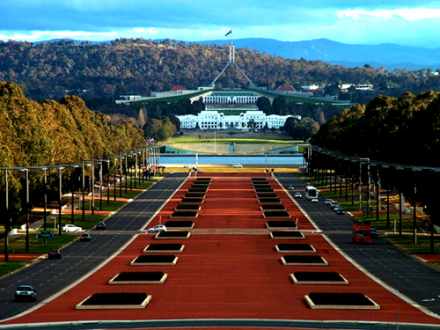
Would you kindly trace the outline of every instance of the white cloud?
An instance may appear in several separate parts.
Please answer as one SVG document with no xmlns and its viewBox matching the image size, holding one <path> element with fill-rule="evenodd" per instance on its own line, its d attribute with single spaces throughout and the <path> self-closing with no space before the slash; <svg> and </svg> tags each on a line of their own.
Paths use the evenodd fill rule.
<svg viewBox="0 0 440 330">
<path fill-rule="evenodd" d="M 76 39 L 101 40 L 114 38 L 117 34 L 117 32 L 97 32 L 75 31 L 29 31 L 25 33 L 16 32 L 13 34 L 9 34 L 4 31 L 0 31 L 0 40 L 33 41 L 39 41 L 44 40 L 69 38 Z"/>
<path fill-rule="evenodd" d="M 404 19 L 409 21 L 413 21 L 425 19 L 440 18 L 440 9 L 420 8 L 402 8 L 400 9 L 389 10 L 385 9 L 381 9 L 369 11 L 361 9 L 352 9 L 340 11 L 337 12 L 337 16 L 340 18 L 352 18 L 357 20 L 363 18 L 367 17 L 371 17 L 387 19 L 391 19 L 395 17 L 400 17 Z"/>
</svg>

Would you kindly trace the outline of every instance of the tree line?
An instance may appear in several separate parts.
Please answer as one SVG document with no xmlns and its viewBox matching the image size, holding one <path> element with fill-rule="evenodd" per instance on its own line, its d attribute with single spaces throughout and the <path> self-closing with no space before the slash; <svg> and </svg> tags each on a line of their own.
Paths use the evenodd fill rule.
<svg viewBox="0 0 440 330">
<path fill-rule="evenodd" d="M 407 200 L 413 204 L 422 206 L 431 216 L 435 224 L 440 225 L 440 213 L 437 206 L 440 201 L 440 195 L 438 188 L 440 181 L 440 160 L 437 156 L 440 151 L 440 92 L 430 91 L 416 95 L 409 92 L 405 93 L 399 97 L 381 96 L 377 97 L 367 105 L 356 105 L 344 110 L 339 114 L 328 120 L 311 139 L 312 144 L 323 149 L 319 157 L 312 161 L 317 168 L 335 169 L 340 173 L 359 173 L 359 162 L 354 163 L 350 160 L 368 159 L 368 163 L 376 165 L 371 171 L 377 183 L 378 179 L 386 189 L 402 192 Z M 365 168 L 362 175 L 366 175 Z"/>
</svg>

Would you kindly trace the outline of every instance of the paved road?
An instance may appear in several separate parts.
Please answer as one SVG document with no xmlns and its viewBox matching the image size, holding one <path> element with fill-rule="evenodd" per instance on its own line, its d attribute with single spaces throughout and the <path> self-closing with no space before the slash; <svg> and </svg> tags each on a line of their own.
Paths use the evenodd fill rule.
<svg viewBox="0 0 440 330">
<path fill-rule="evenodd" d="M 92 242 L 83 242 L 75 241 L 62 249 L 62 260 L 43 259 L 18 272 L 0 280 L 0 320 L 20 313 L 62 290 L 89 272 L 107 259 L 131 239 L 135 233 L 139 232 L 153 216 L 185 181 L 187 174 L 177 174 L 164 178 L 151 187 L 132 202 L 125 205 L 120 212 L 116 213 L 106 221 L 107 227 L 106 232 L 91 230 Z M 21 303 L 14 302 L 14 291 L 19 284 L 26 284 L 33 285 L 38 291 L 38 301 L 34 303 L 25 302 Z"/>
<path fill-rule="evenodd" d="M 44 288 L 38 300 L 52 295 L 103 261 L 133 236 L 164 203 L 184 181 L 184 177 L 180 178 L 176 176 L 172 179 L 164 179 L 139 197 L 136 201 L 125 206 L 123 211 L 108 220 L 108 231 L 104 233 L 93 232 L 93 240 L 89 243 L 76 242 L 63 249 L 64 259 L 57 261 L 44 260 L 27 269 L 0 281 L 0 320 L 5 318 L 29 307 L 29 304 L 11 303 L 16 285 L 27 278 L 26 282 Z M 348 215 L 338 216 L 328 206 L 321 203 L 311 203 L 304 200 L 299 201 L 300 205 L 331 240 L 341 248 L 344 252 L 377 277 L 416 302 L 436 313 L 440 313 L 440 272 L 402 253 L 381 239 L 374 240 L 371 245 L 360 245 L 351 243 L 351 220 Z M 342 322 L 324 322 L 285 320 L 184 320 L 178 321 L 154 320 L 148 321 L 131 322 L 130 326 L 151 328 L 175 326 L 190 327 L 210 326 L 219 327 L 260 327 L 309 328 L 324 329 L 328 328 L 351 329 L 395 329 L 397 324 L 379 324 L 363 322 L 358 324 Z M 293 174 L 276 173 L 276 177 L 285 188 L 291 183 L 298 190 L 304 191 L 305 183 Z M 92 329 L 103 326 L 85 323 L 67 323 L 50 326 L 55 329 Z M 127 324 L 113 322 L 105 324 L 105 328 L 126 328 Z M 399 329 L 414 329 L 414 326 L 399 324 Z M 68 270 L 61 276 L 60 274 L 64 267 L 71 267 L 72 276 Z M 430 327 L 416 326 L 418 330 Z"/>
<path fill-rule="evenodd" d="M 324 233 L 345 253 L 359 264 L 391 287 L 405 295 L 418 304 L 423 306 L 440 316 L 440 272 L 428 265 L 414 258 L 403 253 L 382 239 L 373 239 L 372 244 L 353 244 L 351 234 L 352 218 L 348 215 L 338 215 L 331 211 L 329 206 L 323 204 L 324 196 L 320 196 L 319 203 L 311 203 L 303 199 L 297 199 L 300 205 L 309 215 Z M 293 174 L 284 173 L 275 175 L 279 182 L 285 187 L 291 183 L 296 190 L 304 191 L 307 184 Z"/>
</svg>

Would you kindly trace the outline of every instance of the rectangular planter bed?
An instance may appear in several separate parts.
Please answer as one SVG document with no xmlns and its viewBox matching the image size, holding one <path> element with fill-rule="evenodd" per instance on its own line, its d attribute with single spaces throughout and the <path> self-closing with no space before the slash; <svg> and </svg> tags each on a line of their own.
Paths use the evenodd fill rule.
<svg viewBox="0 0 440 330">
<path fill-rule="evenodd" d="M 177 243 L 173 244 L 175 243 L 165 244 L 160 243 L 158 244 L 151 244 L 145 247 L 143 251 L 145 253 L 171 253 L 169 252 L 177 253 L 181 253 L 184 249 L 184 245 Z"/>
<path fill-rule="evenodd" d="M 190 203 L 203 203 L 204 199 L 203 197 L 199 198 L 195 197 L 187 197 L 189 198 L 184 197 L 183 199 L 182 197 L 181 204 Z"/>
<path fill-rule="evenodd" d="M 272 239 L 305 239 L 305 237 L 303 233 L 299 231 L 274 231 L 270 233 L 270 235 Z"/>
<path fill-rule="evenodd" d="M 266 205 L 261 205 L 260 210 L 265 211 L 276 210 L 280 211 L 284 211 L 287 209 L 283 206 L 285 205 L 277 204 L 264 204 Z"/>
<path fill-rule="evenodd" d="M 278 198 L 278 194 L 271 192 L 260 193 L 262 192 L 256 194 L 257 199 L 258 198 Z"/>
<path fill-rule="evenodd" d="M 96 293 L 88 297 L 78 304 L 76 305 L 76 309 L 81 310 L 91 310 L 114 309 L 144 309 L 148 304 L 151 300 L 151 296 L 144 293 L 128 293 L 122 292 L 120 293 Z"/>
<path fill-rule="evenodd" d="M 297 244 L 287 243 L 280 243 L 275 246 L 276 251 L 280 253 L 316 253 L 316 250 L 312 245 L 308 244 L 301 244 L 295 243 Z"/>
<path fill-rule="evenodd" d="M 184 197 L 185 198 L 203 198 L 205 197 L 205 193 L 203 192 L 187 192 Z"/>
<path fill-rule="evenodd" d="M 290 265 L 309 266 L 328 266 L 328 262 L 323 258 L 317 255 L 286 255 L 281 258 L 283 265 Z"/>
<path fill-rule="evenodd" d="M 305 296 L 305 299 L 311 309 L 327 309 L 350 310 L 380 310 L 380 306 L 368 297 L 360 293 L 330 293 L 326 292 L 322 293 L 318 292 L 312 292 Z"/>
<path fill-rule="evenodd" d="M 174 266 L 177 262 L 179 258 L 173 255 L 141 255 L 132 260 L 133 261 L 129 264 L 132 265 L 136 266 L 138 265 L 142 266 L 149 265 L 153 266 L 162 265 L 160 266 L 170 265 Z"/>
<path fill-rule="evenodd" d="M 290 275 L 292 279 L 295 284 L 300 284 L 321 285 L 348 285 L 349 283 L 343 276 L 338 273 L 334 272 L 296 272 Z"/>
<path fill-rule="evenodd" d="M 266 223 L 266 227 L 269 229 L 296 229 L 297 227 L 295 222 L 290 220 L 270 220 Z"/>
<path fill-rule="evenodd" d="M 197 218 L 198 216 L 198 215 L 197 211 L 192 211 L 186 210 L 188 211 L 175 211 L 171 214 L 170 218 Z"/>
<path fill-rule="evenodd" d="M 258 201 L 260 204 L 269 203 L 280 203 L 280 199 L 278 198 L 259 198 Z"/>
<path fill-rule="evenodd" d="M 188 221 L 184 220 L 180 221 L 178 220 L 175 220 L 171 221 L 167 221 L 165 224 L 166 227 L 171 230 L 180 229 L 190 229 L 194 228 L 194 224 L 193 221 Z"/>
<path fill-rule="evenodd" d="M 112 285 L 124 284 L 128 285 L 133 284 L 163 284 L 167 278 L 168 275 L 162 272 L 123 272 L 118 274 L 112 278 L 108 283 Z"/>
<path fill-rule="evenodd" d="M 264 211 L 263 213 L 263 217 L 266 218 L 273 218 L 286 219 L 290 219 L 291 217 L 289 213 L 285 211 L 281 211 L 275 210 L 276 211 L 271 210 L 273 211 Z"/>
<path fill-rule="evenodd" d="M 158 233 L 155 237 L 155 239 L 189 239 L 190 235 L 190 232 L 186 231 L 165 231 Z"/>
<path fill-rule="evenodd" d="M 202 208 L 197 204 L 180 204 L 176 206 L 175 211 L 191 210 L 196 211 L 198 211 Z"/>
</svg>

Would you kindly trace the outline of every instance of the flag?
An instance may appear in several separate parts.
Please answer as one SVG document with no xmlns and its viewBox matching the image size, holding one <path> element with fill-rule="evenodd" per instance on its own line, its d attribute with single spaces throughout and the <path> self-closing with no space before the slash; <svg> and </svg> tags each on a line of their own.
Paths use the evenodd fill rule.
<svg viewBox="0 0 440 330">
<path fill-rule="evenodd" d="M 232 33 L 232 29 L 231 29 L 224 35 L 227 36 Z"/>
</svg>

